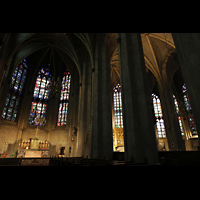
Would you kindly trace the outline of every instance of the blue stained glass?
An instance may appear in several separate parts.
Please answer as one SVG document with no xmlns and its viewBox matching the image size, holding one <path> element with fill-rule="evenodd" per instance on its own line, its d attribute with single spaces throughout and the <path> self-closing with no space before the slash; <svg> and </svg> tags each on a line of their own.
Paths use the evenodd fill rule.
<svg viewBox="0 0 200 200">
<path fill-rule="evenodd" d="M 71 76 L 69 70 L 67 69 L 64 73 L 62 80 L 62 86 L 60 98 L 60 102 L 58 115 L 57 126 L 62 126 L 66 125 L 67 121 L 67 117 L 68 105 L 70 90 L 70 82 Z"/>
<path fill-rule="evenodd" d="M 115 124 L 115 128 L 123 128 L 123 123 L 122 108 L 121 93 L 121 87 L 119 83 L 113 88 L 113 92 L 114 108 Z"/>
<path fill-rule="evenodd" d="M 7 94 L 7 97 L 5 101 L 5 104 L 2 116 L 5 119 L 13 121 L 16 121 L 18 105 L 20 100 L 20 97 L 22 92 L 26 77 L 27 70 L 28 66 L 24 63 L 25 61 L 22 64 L 22 62 L 16 67 L 11 79 L 10 88 Z M 22 72 L 26 71 L 25 73 Z"/>
<path fill-rule="evenodd" d="M 159 97 L 155 94 L 152 94 L 153 104 L 154 109 L 154 113 L 156 121 L 156 125 L 158 137 L 160 138 L 164 138 L 166 137 L 166 133 L 165 129 L 164 122 L 163 118 L 161 105 Z"/>
<path fill-rule="evenodd" d="M 45 122 L 43 123 L 38 123 L 37 121 L 37 117 L 41 117 L 45 119 L 45 115 L 47 110 L 47 103 L 49 96 L 49 87 L 46 87 L 47 85 L 50 86 L 51 82 L 51 76 L 48 68 L 43 68 L 38 71 L 38 75 L 36 80 L 34 92 L 33 97 L 32 105 L 30 110 L 29 121 L 28 123 L 32 125 L 37 125 L 41 126 L 45 124 Z"/>
<path fill-rule="evenodd" d="M 183 97 L 186 108 L 188 115 L 188 119 L 191 129 L 192 135 L 196 135 L 197 134 L 195 122 L 193 117 L 192 110 L 190 102 L 188 92 L 187 94 L 187 89 L 185 84 L 183 84 L 182 89 Z"/>
</svg>

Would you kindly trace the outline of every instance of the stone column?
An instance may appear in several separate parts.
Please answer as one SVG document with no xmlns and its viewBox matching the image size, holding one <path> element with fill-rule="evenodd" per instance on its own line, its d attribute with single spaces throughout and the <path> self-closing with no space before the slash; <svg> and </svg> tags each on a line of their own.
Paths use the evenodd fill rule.
<svg viewBox="0 0 200 200">
<path fill-rule="evenodd" d="M 162 78 L 162 83 L 158 83 L 158 87 L 161 101 L 161 104 L 163 112 L 163 116 L 165 125 L 167 140 L 168 140 L 169 150 L 174 151 L 179 151 L 179 150 L 183 151 L 185 150 L 185 146 L 183 141 L 182 138 L 179 126 L 178 117 L 176 113 L 173 97 L 173 95 L 170 83 L 166 70 L 166 68 L 164 68 L 161 70 Z"/>
<path fill-rule="evenodd" d="M 125 160 L 128 161 L 132 160 L 136 163 L 141 163 L 147 160 L 149 164 L 156 164 L 158 161 L 158 155 L 156 142 L 156 138 L 154 130 L 154 126 L 152 113 L 151 100 L 151 95 L 149 95 L 149 91 L 146 72 L 145 69 L 144 57 L 142 48 L 141 37 L 139 33 L 119 33 L 118 38 L 119 55 L 120 75 L 120 80 L 122 88 L 122 95 L 123 117 L 124 131 L 125 153 Z"/>
<path fill-rule="evenodd" d="M 113 150 L 112 127 L 112 115 L 111 92 L 111 86 L 109 60 L 107 56 L 106 39 L 106 34 L 99 34 L 97 40 L 95 52 L 95 68 L 93 74 L 93 106 L 92 139 L 92 158 L 95 158 L 111 160 L 112 158 Z"/>
<path fill-rule="evenodd" d="M 79 102 L 80 106 L 79 115 L 79 121 L 78 119 L 79 125 L 79 132 L 78 151 L 78 155 L 79 157 L 83 155 L 84 147 L 83 148 L 84 142 L 84 137 L 86 133 L 86 127 L 87 105 L 87 93 L 86 95 L 87 87 L 87 80 L 89 77 L 87 75 L 87 66 L 85 61 L 83 65 L 82 76 L 82 83 L 80 83 L 80 95 Z"/>
<path fill-rule="evenodd" d="M 87 55 L 86 55 L 84 60 L 82 74 L 82 81 L 80 89 L 80 93 L 79 104 L 80 105 L 79 112 L 79 116 L 78 121 L 79 125 L 78 152 L 78 156 L 90 157 L 91 157 L 91 109 L 92 105 L 91 100 L 91 70 L 92 72 L 91 65 L 91 61 L 89 56 Z"/>
<path fill-rule="evenodd" d="M 11 39 L 11 35 L 13 34 L 8 34 L 8 33 L 4 35 L 7 35 L 2 37 L 4 38 L 1 38 L 0 47 L 0 96 L 2 93 L 1 94 L 2 90 L 1 87 L 3 83 L 4 77 L 7 73 L 9 70 L 8 63 L 10 50 L 13 49 L 13 41 Z"/>
<path fill-rule="evenodd" d="M 174 85 L 174 81 L 172 81 L 173 91 L 176 98 L 179 110 L 179 116 L 180 116 L 183 129 L 184 134 L 185 144 L 186 151 L 188 150 L 192 150 L 191 139 L 190 139 L 192 135 L 191 130 L 188 119 L 188 115 L 183 98 L 182 90 L 182 86 L 181 88 L 176 88 L 175 83 Z"/>
<path fill-rule="evenodd" d="M 79 123 L 79 118 L 80 104 L 79 97 L 81 89 L 80 79 L 79 76 L 78 71 L 74 71 L 73 73 L 71 70 L 71 79 L 70 94 L 68 108 L 68 114 L 66 128 L 67 129 L 69 130 L 68 135 L 69 140 L 68 143 L 70 148 L 71 146 L 71 152 L 70 156 L 75 157 L 78 155 L 78 148 L 80 132 Z M 77 133 L 75 136 L 74 131 L 74 127 L 77 128 Z"/>
<path fill-rule="evenodd" d="M 200 141 L 200 87 L 200 80 L 199 76 L 200 72 L 200 33 L 174 33 L 172 34 L 177 52 L 178 58 L 180 65 L 182 73 L 187 89 L 190 100 L 192 111 L 194 118 L 199 138 Z"/>
</svg>

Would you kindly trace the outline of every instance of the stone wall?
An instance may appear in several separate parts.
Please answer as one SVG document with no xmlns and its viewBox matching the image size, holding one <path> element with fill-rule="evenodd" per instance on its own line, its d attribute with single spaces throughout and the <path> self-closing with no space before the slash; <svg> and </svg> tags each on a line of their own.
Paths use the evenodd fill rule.
<svg viewBox="0 0 200 200">
<path fill-rule="evenodd" d="M 0 124 L 0 153 L 4 153 L 6 150 L 9 144 L 14 144 L 16 141 L 17 136 L 18 132 L 18 128 L 14 126 L 10 125 L 6 125 Z"/>
<path fill-rule="evenodd" d="M 60 152 L 60 147 L 65 147 L 65 156 L 76 156 L 77 150 L 76 152 L 77 144 L 77 136 L 73 136 L 70 131 L 69 129 L 56 129 L 48 133 L 43 127 L 41 127 L 38 132 L 37 136 L 39 140 L 43 141 L 47 140 L 49 142 L 50 156 L 58 156 Z M 8 124 L 9 125 L 0 124 L 0 154 L 5 152 L 7 153 L 7 157 L 12 157 L 12 155 L 19 147 L 19 141 L 17 141 L 19 130 L 16 126 Z M 21 139 L 24 140 L 29 140 L 30 138 L 34 138 L 36 134 L 36 132 L 35 128 L 27 128 L 22 132 L 22 136 Z M 69 154 L 69 147 L 71 147 L 71 151 Z"/>
</svg>

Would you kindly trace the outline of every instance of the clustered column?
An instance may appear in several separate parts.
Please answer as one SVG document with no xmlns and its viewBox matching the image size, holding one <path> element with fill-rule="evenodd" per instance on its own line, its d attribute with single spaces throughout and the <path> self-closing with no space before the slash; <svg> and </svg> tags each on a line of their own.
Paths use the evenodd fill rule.
<svg viewBox="0 0 200 200">
<path fill-rule="evenodd" d="M 92 158 L 105 159 L 110 160 L 112 159 L 113 149 L 112 126 L 112 115 L 111 92 L 111 85 L 110 70 L 109 61 L 107 55 L 106 34 L 100 34 L 97 40 L 95 55 L 95 65 L 92 73 L 93 79 L 93 115 L 92 120 L 93 118 L 92 125 Z"/>
<path fill-rule="evenodd" d="M 154 129 L 152 112 L 151 103 L 151 96 L 149 95 L 148 86 L 145 68 L 144 59 L 140 34 L 136 33 L 120 33 L 118 36 L 120 72 L 120 77 L 122 89 L 123 118 L 124 122 L 124 129 L 125 151 L 125 160 L 128 161 L 132 160 L 136 163 L 141 163 L 146 161 L 150 164 L 156 164 L 158 161 L 158 157 L 155 134 Z"/>
<path fill-rule="evenodd" d="M 200 34 L 198 33 L 173 33 L 172 35 L 173 37 L 177 52 L 178 58 L 183 76 L 187 89 L 189 96 L 193 114 L 199 138 L 200 141 L 200 87 L 200 80 L 199 76 L 200 72 Z"/>
</svg>

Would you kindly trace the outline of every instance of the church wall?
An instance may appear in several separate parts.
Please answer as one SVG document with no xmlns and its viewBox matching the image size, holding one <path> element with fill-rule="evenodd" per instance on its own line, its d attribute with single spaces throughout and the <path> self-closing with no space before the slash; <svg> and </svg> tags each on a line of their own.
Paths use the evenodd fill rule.
<svg viewBox="0 0 200 200">
<path fill-rule="evenodd" d="M 30 138 L 34 138 L 36 135 L 36 128 L 28 128 L 24 130 L 22 136 L 22 140 L 29 140 Z M 47 132 L 44 130 L 39 129 L 37 135 L 38 138 L 42 141 L 48 140 L 47 139 Z"/>
<path fill-rule="evenodd" d="M 70 139 L 71 141 L 71 139 L 69 135 L 70 135 L 69 133 L 69 129 L 65 129 L 61 130 L 54 130 L 50 132 L 49 137 L 49 143 L 51 144 L 50 149 L 52 145 L 54 147 L 52 151 L 51 152 L 51 156 L 58 156 L 60 152 L 60 148 L 63 147 L 65 147 L 65 152 L 64 150 L 65 155 L 63 156 L 67 156 L 67 157 L 71 155 L 70 153 L 69 155 L 69 147 L 72 146 Z M 74 148 L 71 149 L 74 151 Z"/>
<path fill-rule="evenodd" d="M 198 149 L 199 143 L 199 139 L 197 138 L 193 138 L 189 141 L 191 141 L 192 150 L 195 151 L 199 150 Z"/>
<path fill-rule="evenodd" d="M 40 128 L 38 132 L 37 136 L 40 141 L 45 141 L 46 139 L 49 143 L 50 156 L 58 156 L 60 152 L 61 147 L 65 147 L 65 155 L 63 156 L 76 156 L 76 137 L 70 136 L 72 135 L 70 129 L 55 129 L 49 132 L 49 133 L 44 129 Z M 23 132 L 22 139 L 23 140 L 27 140 L 30 138 L 34 138 L 36 134 L 36 130 L 32 128 L 28 128 Z M 69 147 L 71 147 L 71 152 L 69 155 Z"/>
<path fill-rule="evenodd" d="M 68 129 L 64 129 L 56 130 L 56 129 L 48 133 L 45 129 L 39 129 L 37 134 L 38 140 L 43 141 L 48 140 L 49 144 L 50 156 L 58 156 L 60 152 L 60 147 L 65 147 L 64 156 L 76 156 L 77 141 L 77 137 L 72 135 L 70 130 Z M 8 124 L 9 125 L 0 124 L 0 154 L 7 152 L 7 157 L 11 157 L 14 152 L 19 148 L 19 144 L 17 140 L 19 130 L 18 127 Z M 28 128 L 23 131 L 22 135 L 21 140 L 29 140 L 30 138 L 34 138 L 36 135 L 36 129 L 34 128 Z M 71 146 L 71 153 L 69 153 L 69 149 Z"/>
<path fill-rule="evenodd" d="M 16 126 L 8 125 L 0 124 L 0 154 L 5 152 L 6 151 L 9 144 L 14 144 L 16 141 L 17 136 L 18 132 L 18 128 Z M 7 142 L 7 146 L 6 144 Z"/>
</svg>

